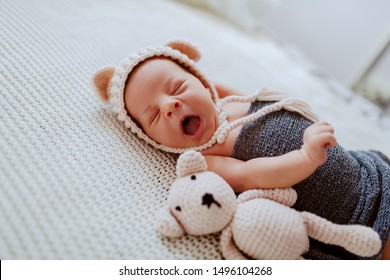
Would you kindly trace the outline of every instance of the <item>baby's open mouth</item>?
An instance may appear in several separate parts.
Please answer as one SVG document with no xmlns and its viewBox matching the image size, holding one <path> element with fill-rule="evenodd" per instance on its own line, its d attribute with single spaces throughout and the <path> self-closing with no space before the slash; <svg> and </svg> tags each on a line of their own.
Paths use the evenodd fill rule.
<svg viewBox="0 0 390 280">
<path fill-rule="evenodd" d="M 188 116 L 183 119 L 182 124 L 183 132 L 188 135 L 193 136 L 198 130 L 200 126 L 201 122 L 200 118 L 197 116 Z"/>
</svg>

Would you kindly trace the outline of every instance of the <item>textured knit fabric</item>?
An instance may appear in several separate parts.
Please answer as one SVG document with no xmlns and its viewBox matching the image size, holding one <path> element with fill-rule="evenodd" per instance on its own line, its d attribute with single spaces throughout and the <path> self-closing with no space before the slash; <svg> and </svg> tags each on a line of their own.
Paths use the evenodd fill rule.
<svg viewBox="0 0 390 280">
<path fill-rule="evenodd" d="M 372 145 L 390 155 L 390 119 L 380 118 L 379 110 L 332 79 L 318 76 L 319 69 L 298 53 L 290 51 L 266 37 L 250 36 L 221 21 L 173 1 L 146 0 L 142 1 L 116 0 L 107 1 L 85 0 L 41 0 L 37 1 L 19 0 L 0 0 L 0 259 L 221 259 L 217 234 L 199 237 L 185 236 L 172 241 L 160 238 L 155 229 L 156 214 L 166 202 L 170 186 L 176 177 L 175 170 L 176 157 L 153 149 L 128 131 L 108 110 L 102 109 L 101 103 L 90 88 L 90 78 L 94 71 L 103 65 L 117 64 L 131 52 L 145 46 L 167 41 L 175 37 L 188 38 L 202 50 L 203 57 L 199 66 L 209 78 L 238 88 L 244 92 L 251 93 L 262 84 L 282 90 L 297 92 L 296 97 L 310 103 L 316 113 L 331 115 L 331 123 L 337 124 L 342 139 L 354 148 Z M 365 132 L 356 132 L 363 123 Z M 366 141 L 368 134 L 373 142 Z M 336 103 L 344 109 L 333 107 Z"/>
<path fill-rule="evenodd" d="M 292 187 L 298 192 L 298 198 L 294 208 L 300 211 L 306 211 L 314 213 L 335 223 L 346 224 L 360 224 L 372 227 L 379 233 L 384 244 L 388 237 L 390 228 L 390 165 L 383 159 L 381 154 L 374 152 L 349 152 L 338 145 L 328 151 L 328 160 L 321 166 L 308 178 Z M 281 155 L 293 150 L 300 149 L 303 143 L 303 131 L 312 123 L 299 115 L 284 110 L 272 113 L 244 126 L 235 142 L 233 150 L 233 157 L 243 160 L 247 160 L 258 157 L 276 156 Z M 315 259 L 352 259 L 358 258 L 339 247 L 326 245 L 313 241 L 310 250 L 304 257 Z M 255 112 L 267 104 L 266 102 L 254 102 L 251 106 L 249 113 Z"/>
</svg>

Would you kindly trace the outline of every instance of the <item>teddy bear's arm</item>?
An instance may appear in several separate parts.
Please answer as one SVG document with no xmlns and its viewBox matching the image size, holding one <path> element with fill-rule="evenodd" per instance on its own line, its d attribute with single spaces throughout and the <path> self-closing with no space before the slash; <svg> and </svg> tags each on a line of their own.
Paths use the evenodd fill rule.
<svg viewBox="0 0 390 280">
<path fill-rule="evenodd" d="M 238 203 L 242 203 L 246 201 L 258 198 L 263 198 L 272 200 L 280 203 L 289 207 L 291 207 L 296 202 L 297 196 L 297 195 L 294 189 L 290 188 L 285 188 L 281 189 L 258 189 L 246 191 L 242 193 L 238 196 L 237 201 Z"/>
<path fill-rule="evenodd" d="M 177 221 L 172 215 L 169 208 L 167 207 L 162 207 L 158 213 L 157 218 L 157 228 L 158 232 L 164 236 L 169 237 L 179 237 L 183 235 L 184 231 L 180 224 Z"/>
<path fill-rule="evenodd" d="M 247 259 L 241 252 L 236 245 L 233 239 L 231 225 L 228 225 L 222 232 L 220 238 L 220 245 L 223 257 L 228 260 L 247 260 Z"/>
</svg>

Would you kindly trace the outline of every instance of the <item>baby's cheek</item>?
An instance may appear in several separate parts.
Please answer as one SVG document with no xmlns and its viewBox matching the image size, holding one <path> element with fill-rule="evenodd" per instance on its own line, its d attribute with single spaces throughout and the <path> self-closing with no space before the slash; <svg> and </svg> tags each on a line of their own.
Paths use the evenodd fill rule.
<svg viewBox="0 0 390 280">
<path fill-rule="evenodd" d="M 159 143 L 165 145 L 171 146 L 175 146 L 175 144 L 177 141 L 179 136 L 177 132 L 172 130 L 173 129 L 168 126 L 160 126 L 159 129 L 156 130 L 154 134 L 155 138 L 154 140 Z"/>
</svg>

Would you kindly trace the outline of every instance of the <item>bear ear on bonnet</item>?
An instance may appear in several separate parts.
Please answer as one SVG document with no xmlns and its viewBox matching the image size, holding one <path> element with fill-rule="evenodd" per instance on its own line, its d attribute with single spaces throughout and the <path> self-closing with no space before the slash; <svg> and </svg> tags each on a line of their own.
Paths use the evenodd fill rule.
<svg viewBox="0 0 390 280">
<path fill-rule="evenodd" d="M 115 67 L 111 66 L 109 66 L 101 69 L 94 73 L 94 74 L 92 78 L 92 83 L 98 94 L 101 99 L 106 103 L 110 102 L 109 86 L 110 80 L 111 80 L 113 76 L 115 71 Z"/>
<path fill-rule="evenodd" d="M 184 40 L 183 40 L 178 39 L 167 42 L 165 45 L 170 47 L 186 55 L 192 60 L 196 62 L 201 58 L 201 54 L 200 52 L 195 46 L 188 42 Z"/>
</svg>

